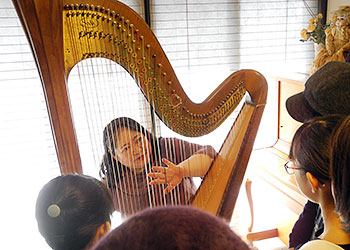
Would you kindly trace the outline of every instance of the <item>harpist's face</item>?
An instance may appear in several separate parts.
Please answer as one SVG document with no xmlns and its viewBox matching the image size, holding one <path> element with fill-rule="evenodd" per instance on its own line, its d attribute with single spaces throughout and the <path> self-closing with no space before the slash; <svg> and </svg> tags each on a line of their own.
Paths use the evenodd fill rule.
<svg viewBox="0 0 350 250">
<path fill-rule="evenodd" d="M 117 135 L 115 139 L 116 145 L 115 151 L 117 160 L 124 165 L 128 167 L 133 171 L 140 172 L 144 170 L 144 166 L 148 163 L 150 159 L 151 145 L 150 141 L 147 139 L 145 135 L 140 132 L 134 131 L 127 128 L 120 128 Z"/>
</svg>

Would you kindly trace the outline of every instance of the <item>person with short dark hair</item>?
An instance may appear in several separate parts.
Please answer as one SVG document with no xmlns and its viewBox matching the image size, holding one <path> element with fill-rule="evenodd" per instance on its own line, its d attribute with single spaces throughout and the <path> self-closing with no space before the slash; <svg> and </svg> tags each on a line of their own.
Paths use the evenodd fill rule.
<svg viewBox="0 0 350 250">
<path fill-rule="evenodd" d="M 114 210 L 112 199 L 108 190 L 103 183 L 92 177 L 84 175 L 63 175 L 55 178 L 45 184 L 38 196 L 36 204 L 36 215 L 39 231 L 51 248 L 57 250 L 77 250 L 90 249 L 104 234 L 110 230 L 111 215 Z"/>
<path fill-rule="evenodd" d="M 326 115 L 328 116 L 317 117 L 303 124 L 296 132 L 293 138 L 289 156 L 291 161 L 285 166 L 289 173 L 294 174 L 299 190 L 311 201 L 320 205 L 324 224 L 324 232 L 319 238 L 336 244 L 345 249 L 350 248 L 350 236 L 342 229 L 339 217 L 334 211 L 334 202 L 331 191 L 331 185 L 329 172 L 330 156 L 330 138 L 333 128 L 343 119 L 344 115 Z M 303 244 L 294 247 L 294 249 L 303 249 Z"/>
<path fill-rule="evenodd" d="M 250 249 L 244 241 L 232 231 L 228 224 L 221 219 L 201 210 L 188 206 L 170 206 L 152 209 L 146 209 L 134 215 L 112 231 L 95 246 L 94 250 L 116 250 L 120 249 L 147 250 L 190 250 L 194 249 L 199 250 L 209 249 L 232 250 L 246 250 Z"/>
<path fill-rule="evenodd" d="M 305 122 L 315 117 L 331 114 L 350 114 L 350 63 L 332 61 L 327 63 L 316 72 L 306 81 L 304 91 L 289 97 L 286 102 L 286 107 L 289 114 L 292 118 L 300 122 Z M 318 204 L 308 201 L 294 226 L 289 238 L 289 248 L 291 249 L 308 241 L 316 238 L 323 233 L 323 220 L 321 214 L 321 210 Z"/>
<path fill-rule="evenodd" d="M 334 130 L 331 139 L 331 174 L 335 204 L 336 211 L 339 215 L 343 223 L 344 229 L 346 232 L 350 234 L 350 187 L 349 183 L 350 177 L 350 116 L 347 116 Z"/>
</svg>

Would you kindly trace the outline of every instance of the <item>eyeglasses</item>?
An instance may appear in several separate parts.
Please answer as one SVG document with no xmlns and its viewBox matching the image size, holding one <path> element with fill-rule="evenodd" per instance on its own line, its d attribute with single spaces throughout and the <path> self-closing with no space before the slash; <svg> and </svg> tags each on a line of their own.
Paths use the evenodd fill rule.
<svg viewBox="0 0 350 250">
<path fill-rule="evenodd" d="M 295 170 L 300 170 L 304 168 L 296 167 L 295 168 L 293 161 L 289 161 L 285 163 L 284 167 L 287 173 L 291 175 L 295 173 Z"/>
</svg>

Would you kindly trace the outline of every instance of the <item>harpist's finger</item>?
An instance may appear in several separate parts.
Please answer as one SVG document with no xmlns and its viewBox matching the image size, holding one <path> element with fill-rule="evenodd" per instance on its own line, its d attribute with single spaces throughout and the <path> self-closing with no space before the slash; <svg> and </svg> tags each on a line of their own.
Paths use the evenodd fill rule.
<svg viewBox="0 0 350 250">
<path fill-rule="evenodd" d="M 165 180 L 163 179 L 156 179 L 152 181 L 148 184 L 152 185 L 161 184 L 165 184 Z"/>
<path fill-rule="evenodd" d="M 161 172 L 165 172 L 165 169 L 167 168 L 161 167 L 153 166 L 155 167 L 152 167 L 153 172 L 154 171 Z"/>
<path fill-rule="evenodd" d="M 148 173 L 148 176 L 152 178 L 154 178 L 165 179 L 165 175 L 162 173 Z"/>
<path fill-rule="evenodd" d="M 168 194 L 169 192 L 175 188 L 175 186 L 169 185 L 168 185 L 164 191 L 164 194 Z"/>
<path fill-rule="evenodd" d="M 171 167 L 169 166 L 177 166 L 175 164 L 165 158 L 162 158 L 163 164 L 164 162 L 167 166 Z"/>
</svg>

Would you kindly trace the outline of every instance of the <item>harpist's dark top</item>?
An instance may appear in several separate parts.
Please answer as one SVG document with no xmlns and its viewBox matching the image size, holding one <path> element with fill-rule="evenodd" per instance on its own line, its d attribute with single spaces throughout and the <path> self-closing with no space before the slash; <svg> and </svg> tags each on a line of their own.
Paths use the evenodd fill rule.
<svg viewBox="0 0 350 250">
<path fill-rule="evenodd" d="M 125 171 L 120 181 L 116 185 L 116 189 L 112 191 L 116 210 L 120 212 L 125 217 L 133 214 L 136 212 L 148 207 L 154 207 L 168 205 L 186 205 L 195 193 L 196 187 L 192 179 L 187 177 L 173 190 L 165 196 L 163 192 L 165 185 L 149 185 L 149 180 L 147 176 L 147 171 L 137 174 L 129 171 Z M 159 138 L 160 152 L 160 156 L 167 159 L 175 164 L 178 164 L 192 156 L 199 153 L 208 155 L 214 159 L 216 155 L 215 150 L 210 146 L 203 146 L 175 138 Z"/>
</svg>

